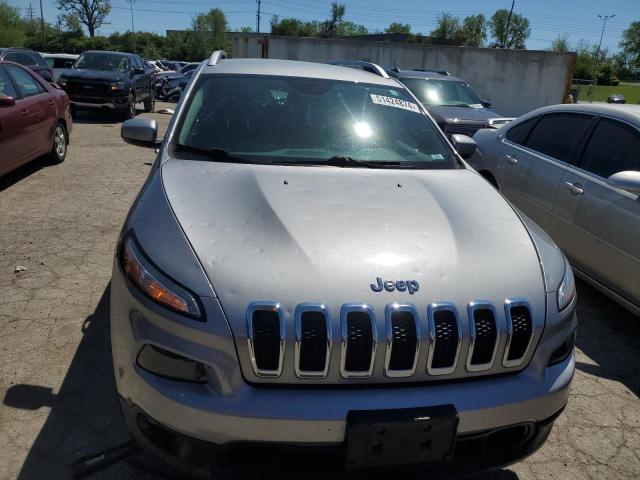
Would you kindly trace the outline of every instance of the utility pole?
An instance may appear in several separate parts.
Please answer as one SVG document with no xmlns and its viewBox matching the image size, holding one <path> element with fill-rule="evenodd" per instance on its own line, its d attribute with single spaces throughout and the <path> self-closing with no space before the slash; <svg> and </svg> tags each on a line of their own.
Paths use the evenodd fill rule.
<svg viewBox="0 0 640 480">
<path fill-rule="evenodd" d="M 256 26 L 256 31 L 259 35 L 260 31 L 261 9 L 261 1 L 263 0 L 256 0 L 257 5 L 257 9 L 256 18 L 257 19 Z"/>
<path fill-rule="evenodd" d="M 34 20 L 34 11 L 31 3 L 29 3 L 29 7 L 27 9 L 27 14 L 30 20 L 30 22 L 33 22 Z"/>
<path fill-rule="evenodd" d="M 127 0 L 128 3 L 130 3 L 131 19 L 131 28 L 133 43 L 133 53 L 136 53 L 136 39 L 134 26 L 134 22 L 133 5 L 135 2 L 135 0 Z"/>
<path fill-rule="evenodd" d="M 603 20 L 603 24 L 600 38 L 598 46 L 594 63 L 593 78 L 594 82 L 596 79 L 596 75 L 599 58 L 603 36 L 607 21 L 615 17 L 615 13 L 611 15 L 598 15 L 599 19 Z"/>
<path fill-rule="evenodd" d="M 507 44 L 509 36 L 510 25 L 513 12 L 515 3 L 515 0 L 512 0 L 512 5 L 508 16 L 505 34 L 505 36 L 502 47 L 504 48 L 507 47 Z"/>
<path fill-rule="evenodd" d="M 45 44 L 45 37 L 44 26 L 43 11 L 42 0 L 40 0 L 40 11 L 41 19 L 40 17 L 41 31 L 41 46 L 42 50 L 44 50 Z"/>
</svg>

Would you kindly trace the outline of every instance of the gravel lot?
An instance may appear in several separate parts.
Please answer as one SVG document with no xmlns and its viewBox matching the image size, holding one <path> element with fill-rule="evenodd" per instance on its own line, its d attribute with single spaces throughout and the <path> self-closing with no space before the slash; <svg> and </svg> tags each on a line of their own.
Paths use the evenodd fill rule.
<svg viewBox="0 0 640 480">
<path fill-rule="evenodd" d="M 82 456 L 98 453 L 127 441 L 128 437 L 118 410 L 112 373 L 108 328 L 109 281 L 114 243 L 127 211 L 144 180 L 155 157 L 153 150 L 128 146 L 119 139 L 120 124 L 105 115 L 81 115 L 74 127 L 67 161 L 53 167 L 40 160 L 0 179 L 0 428 L 0 479 L 71 478 L 73 463 Z M 640 479 L 640 322 L 586 285 L 579 283 L 579 333 L 577 343 L 577 370 L 568 407 L 558 420 L 548 443 L 532 457 L 508 469 L 475 477 L 497 479 Z M 92 479 L 137 479 L 158 478 L 144 463 L 144 458 L 138 454 L 93 474 Z M 153 114 L 164 130 L 169 120 L 169 115 Z M 23 272 L 14 272 L 16 266 L 27 267 Z"/>
</svg>

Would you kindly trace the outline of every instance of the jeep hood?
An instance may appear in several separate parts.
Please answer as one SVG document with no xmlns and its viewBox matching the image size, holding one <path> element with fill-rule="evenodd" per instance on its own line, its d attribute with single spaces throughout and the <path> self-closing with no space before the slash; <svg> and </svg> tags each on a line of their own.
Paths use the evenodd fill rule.
<svg viewBox="0 0 640 480">
<path fill-rule="evenodd" d="M 64 71 L 60 74 L 60 78 L 63 78 L 67 80 L 94 80 L 112 82 L 118 82 L 129 81 L 130 79 L 129 75 L 125 73 L 108 71 L 84 69 L 69 69 Z"/>
<path fill-rule="evenodd" d="M 171 159 L 161 165 L 165 192 L 175 214 L 211 282 L 233 330 L 244 329 L 244 314 L 249 303 L 255 301 L 278 301 L 290 314 L 297 303 L 322 302 L 328 304 L 335 322 L 342 303 L 366 302 L 379 312 L 390 302 L 411 302 L 422 312 L 430 302 L 453 301 L 462 312 L 470 300 L 490 300 L 500 307 L 507 297 L 526 297 L 538 313 L 544 315 L 544 288 L 540 261 L 527 231 L 507 201 L 473 170 L 387 170 L 323 167 L 247 165 Z M 386 280 L 415 280 L 420 284 L 417 292 L 374 292 L 370 286 L 379 277 Z"/>
</svg>

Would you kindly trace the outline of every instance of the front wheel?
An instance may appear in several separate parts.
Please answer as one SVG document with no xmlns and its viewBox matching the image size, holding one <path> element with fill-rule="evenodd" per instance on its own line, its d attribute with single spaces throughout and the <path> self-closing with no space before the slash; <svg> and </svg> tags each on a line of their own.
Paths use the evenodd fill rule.
<svg viewBox="0 0 640 480">
<path fill-rule="evenodd" d="M 65 160 L 67 152 L 68 140 L 68 135 L 66 129 L 61 122 L 56 125 L 54 130 L 53 141 L 53 146 L 51 151 L 48 156 L 50 161 L 57 164 L 61 163 Z"/>
<path fill-rule="evenodd" d="M 123 120 L 127 120 L 135 118 L 136 114 L 136 101 L 134 96 L 130 94 L 128 102 L 127 107 L 122 113 Z"/>
<path fill-rule="evenodd" d="M 144 101 L 144 111 L 148 113 L 153 113 L 155 110 L 155 96 L 153 90 L 149 93 L 149 95 Z"/>
</svg>

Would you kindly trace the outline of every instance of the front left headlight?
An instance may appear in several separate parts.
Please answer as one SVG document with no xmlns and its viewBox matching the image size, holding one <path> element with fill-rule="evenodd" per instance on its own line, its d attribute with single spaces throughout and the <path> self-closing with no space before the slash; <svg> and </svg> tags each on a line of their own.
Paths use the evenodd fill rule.
<svg viewBox="0 0 640 480">
<path fill-rule="evenodd" d="M 111 91 L 114 92 L 118 91 L 122 91 L 126 89 L 126 85 L 125 82 L 113 82 L 115 83 L 111 83 Z"/>
<path fill-rule="evenodd" d="M 193 319 L 202 320 L 202 315 L 198 300 L 188 291 L 162 273 L 146 256 L 135 240 L 134 235 L 129 235 L 123 243 L 120 261 L 126 275 L 139 290 L 152 300 L 163 306 Z"/>
<path fill-rule="evenodd" d="M 558 312 L 563 311 L 573 300 L 576 294 L 576 287 L 575 280 L 572 269 L 567 259 L 565 257 L 565 271 L 563 279 L 557 291 Z"/>
</svg>

